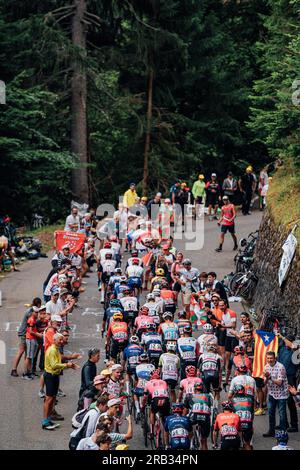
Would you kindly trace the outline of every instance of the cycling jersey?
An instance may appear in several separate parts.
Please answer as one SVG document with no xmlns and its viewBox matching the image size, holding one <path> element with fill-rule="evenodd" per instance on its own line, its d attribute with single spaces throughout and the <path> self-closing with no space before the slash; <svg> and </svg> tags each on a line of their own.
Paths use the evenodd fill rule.
<svg viewBox="0 0 300 470">
<path fill-rule="evenodd" d="M 148 381 L 145 387 L 144 394 L 149 395 L 150 399 L 161 398 L 168 398 L 168 386 L 166 382 L 164 380 L 160 379 L 155 379 Z"/>
<path fill-rule="evenodd" d="M 142 335 L 141 344 L 145 346 L 146 351 L 150 359 L 154 358 L 158 358 L 163 353 L 162 344 L 162 338 L 160 334 L 156 332 L 147 332 Z"/>
<path fill-rule="evenodd" d="M 205 352 L 207 353 L 203 353 L 200 357 L 198 366 L 200 371 L 204 374 L 209 375 L 213 375 L 218 376 L 220 372 L 221 368 L 222 360 L 221 356 L 215 353 L 211 352 Z"/>
<path fill-rule="evenodd" d="M 240 417 L 240 427 L 241 431 L 252 429 L 253 425 L 254 415 L 254 401 L 252 397 L 248 395 L 249 396 L 242 396 L 234 396 L 232 399 L 233 404 L 235 413 Z"/>
<path fill-rule="evenodd" d="M 129 279 L 130 278 L 141 278 L 144 272 L 143 268 L 141 266 L 135 265 L 132 265 L 128 266 L 125 272 Z"/>
<path fill-rule="evenodd" d="M 121 384 L 119 381 L 115 381 L 112 379 L 110 379 L 107 385 L 107 393 L 110 397 L 111 398 L 119 398 L 121 393 Z"/>
<path fill-rule="evenodd" d="M 182 337 L 178 339 L 177 344 L 178 352 L 181 360 L 183 361 L 192 362 L 196 361 L 197 355 L 197 342 L 195 338 L 191 337 Z"/>
<path fill-rule="evenodd" d="M 159 302 L 155 302 L 151 301 L 146 303 L 143 305 L 149 309 L 149 313 L 148 315 L 154 323 L 159 324 L 160 324 L 160 314 L 162 314 L 162 310 L 161 303 Z"/>
<path fill-rule="evenodd" d="M 105 260 L 99 264 L 101 265 L 99 266 L 98 271 L 103 273 L 106 274 L 111 275 L 114 271 L 116 267 L 116 261 L 114 260 Z"/>
<path fill-rule="evenodd" d="M 184 334 L 184 330 L 183 332 L 185 326 L 190 326 L 191 328 L 192 324 L 191 321 L 187 319 L 177 319 L 179 320 L 175 320 L 175 322 L 178 328 L 179 336 L 183 335 Z"/>
<path fill-rule="evenodd" d="M 133 260 L 134 260 L 138 259 L 139 261 L 139 266 L 142 267 L 143 267 L 143 263 L 142 259 L 140 259 L 136 257 L 133 257 L 129 258 L 127 262 L 126 269 L 130 266 L 134 265 L 133 264 Z"/>
<path fill-rule="evenodd" d="M 187 395 L 184 402 L 184 406 L 189 410 L 189 416 L 193 424 L 197 422 L 201 422 L 205 421 L 210 417 L 211 413 L 212 399 L 210 394 L 202 392 L 200 393 L 195 393 Z"/>
<path fill-rule="evenodd" d="M 175 322 L 165 322 L 160 325 L 159 328 L 158 332 L 161 333 L 162 333 L 163 341 L 165 342 L 171 340 L 175 341 L 176 340 L 178 339 L 178 328 Z"/>
<path fill-rule="evenodd" d="M 127 361 L 127 368 L 130 373 L 136 372 L 135 371 L 136 367 L 139 363 L 139 356 L 144 352 L 142 347 L 139 347 L 141 346 L 135 344 L 131 344 L 125 348 L 123 352 L 124 356 L 124 360 Z"/>
<path fill-rule="evenodd" d="M 104 313 L 103 319 L 106 323 L 108 327 L 111 322 L 114 314 L 115 313 L 120 313 L 121 309 L 119 308 L 110 307 L 106 309 Z"/>
<path fill-rule="evenodd" d="M 233 369 L 235 376 L 237 373 L 237 367 L 245 365 L 249 368 L 247 369 L 251 369 L 252 363 L 252 361 L 246 356 L 239 354 L 238 355 L 231 357 L 228 366 L 228 370 L 230 371 Z"/>
<path fill-rule="evenodd" d="M 120 280 L 122 276 L 120 275 L 113 275 L 112 277 L 111 275 L 109 282 L 109 286 L 112 286 L 113 289 L 115 286 L 117 286 L 115 285 L 120 283 Z"/>
<path fill-rule="evenodd" d="M 120 343 L 124 342 L 128 340 L 128 326 L 126 322 L 119 322 L 112 321 L 109 326 L 107 334 L 107 338 L 113 337 L 112 338 L 113 340 L 119 343 Z"/>
<path fill-rule="evenodd" d="M 213 334 L 203 333 L 197 340 L 197 341 L 199 344 L 199 349 L 201 354 L 207 352 L 207 345 L 210 343 L 216 344 L 217 346 L 218 342 L 217 337 Z"/>
<path fill-rule="evenodd" d="M 129 286 L 120 284 L 115 286 L 115 294 L 117 298 L 117 299 L 121 300 L 124 296 L 123 292 L 129 289 L 128 288 L 128 287 Z"/>
<path fill-rule="evenodd" d="M 168 307 L 174 307 L 175 305 L 176 295 L 174 291 L 166 289 L 162 289 L 160 295 L 163 300 L 164 300 L 165 306 L 165 310 L 168 310 Z"/>
<path fill-rule="evenodd" d="M 134 325 L 137 330 L 137 332 L 142 332 L 142 330 L 146 330 L 147 328 L 147 326 L 150 322 L 149 316 L 147 315 L 141 315 L 136 318 L 135 321 Z"/>
<path fill-rule="evenodd" d="M 248 375 L 239 375 L 233 378 L 230 384 L 229 392 L 234 393 L 234 390 L 236 386 L 240 385 L 244 386 L 245 390 L 245 394 L 253 397 L 255 396 L 256 388 L 256 383 L 254 378 Z"/>
<path fill-rule="evenodd" d="M 159 361 L 159 366 L 162 370 L 162 379 L 165 380 L 172 380 L 176 381 L 178 380 L 180 365 L 180 360 L 178 356 L 176 354 L 167 352 L 161 355 Z"/>
<path fill-rule="evenodd" d="M 235 413 L 220 413 L 217 417 L 214 426 L 214 430 L 216 431 L 220 431 L 221 437 L 221 439 L 228 438 L 232 438 L 237 437 L 240 430 L 240 417 Z"/>
<path fill-rule="evenodd" d="M 188 450 L 190 446 L 190 442 L 189 435 L 192 431 L 192 426 L 188 417 L 174 414 L 169 416 L 165 419 L 164 426 L 166 432 L 169 433 L 169 442 L 171 449 L 177 449 Z"/>
<path fill-rule="evenodd" d="M 144 390 L 146 385 L 150 380 L 151 373 L 155 370 L 155 366 L 152 364 L 145 363 L 147 364 L 140 364 L 136 366 L 135 374 L 137 379 L 136 389 L 140 391 L 144 392 Z"/>
<path fill-rule="evenodd" d="M 137 300 L 136 297 L 128 296 L 129 297 L 125 296 L 127 297 L 122 297 L 120 300 L 124 310 L 124 312 L 137 312 L 138 310 Z"/>
<path fill-rule="evenodd" d="M 180 381 L 180 390 L 184 391 L 183 392 L 183 400 L 185 399 L 188 394 L 194 394 L 194 387 L 196 383 L 202 383 L 202 379 L 198 377 L 188 377 Z"/>
<path fill-rule="evenodd" d="M 114 254 L 114 251 L 111 249 L 101 249 L 99 252 L 100 263 L 104 262 L 106 259 L 105 257 L 108 253 L 112 255 L 113 258 Z"/>
</svg>

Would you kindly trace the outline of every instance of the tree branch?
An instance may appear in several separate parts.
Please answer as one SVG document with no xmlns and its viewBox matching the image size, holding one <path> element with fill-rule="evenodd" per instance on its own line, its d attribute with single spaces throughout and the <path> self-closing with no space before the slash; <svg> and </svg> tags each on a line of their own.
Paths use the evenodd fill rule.
<svg viewBox="0 0 300 470">
<path fill-rule="evenodd" d="M 132 4 L 128 3 L 130 2 L 126 0 L 125 3 L 128 5 L 129 9 L 133 14 L 137 21 L 143 25 L 144 26 L 155 31 L 161 32 L 159 31 L 162 31 L 158 28 L 156 28 L 146 23 L 142 20 L 139 18 L 132 5 Z"/>
</svg>

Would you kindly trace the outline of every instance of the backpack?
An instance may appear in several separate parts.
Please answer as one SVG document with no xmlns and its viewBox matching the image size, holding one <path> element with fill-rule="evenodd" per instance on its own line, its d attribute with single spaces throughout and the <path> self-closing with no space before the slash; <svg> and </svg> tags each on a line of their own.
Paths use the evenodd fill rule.
<svg viewBox="0 0 300 470">
<path fill-rule="evenodd" d="M 86 433 L 89 421 L 89 419 L 87 419 L 85 423 L 74 436 L 72 431 L 71 436 L 71 437 L 69 441 L 69 450 L 74 451 L 75 451 L 80 441 L 80 440 L 84 438 Z M 85 411 L 85 415 L 87 413 L 88 409 L 82 411 Z M 73 424 L 73 420 L 72 418 L 72 422 Z"/>
<path fill-rule="evenodd" d="M 72 418 L 72 427 L 75 429 L 79 429 L 81 426 L 84 419 L 84 418 L 89 410 L 89 407 L 88 407 L 84 409 L 81 409 L 75 413 L 73 417 Z"/>
</svg>

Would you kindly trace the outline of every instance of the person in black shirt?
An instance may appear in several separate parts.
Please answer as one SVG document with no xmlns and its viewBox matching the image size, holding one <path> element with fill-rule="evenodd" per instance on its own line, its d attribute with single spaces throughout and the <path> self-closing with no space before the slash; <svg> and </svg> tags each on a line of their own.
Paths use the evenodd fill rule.
<svg viewBox="0 0 300 470">
<path fill-rule="evenodd" d="M 250 206 L 254 189 L 255 191 L 256 182 L 255 178 L 253 174 L 253 170 L 252 166 L 248 166 L 246 169 L 244 174 L 240 177 L 239 184 L 239 188 L 242 194 L 243 199 L 242 210 L 243 215 L 249 215 Z"/>
<path fill-rule="evenodd" d="M 98 363 L 100 359 L 100 350 L 96 348 L 88 350 L 88 361 L 83 365 L 81 373 L 81 385 L 79 393 L 79 398 L 81 398 L 84 392 L 90 389 L 91 391 L 91 397 L 85 393 L 84 402 L 84 408 L 90 405 L 91 402 L 94 395 L 93 386 L 93 381 L 97 374 L 97 370 L 96 363 Z"/>
</svg>

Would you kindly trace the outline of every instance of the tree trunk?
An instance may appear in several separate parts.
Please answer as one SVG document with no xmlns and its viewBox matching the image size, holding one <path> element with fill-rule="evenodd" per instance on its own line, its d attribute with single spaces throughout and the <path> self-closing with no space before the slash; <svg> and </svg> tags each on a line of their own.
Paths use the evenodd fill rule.
<svg viewBox="0 0 300 470">
<path fill-rule="evenodd" d="M 153 70 L 150 70 L 148 81 L 147 106 L 147 118 L 146 137 L 145 142 L 144 159 L 143 176 L 143 180 L 142 187 L 143 195 L 147 194 L 148 185 L 149 169 L 149 157 L 151 142 L 151 136 L 152 118 L 153 96 L 153 87 L 154 75 Z"/>
<path fill-rule="evenodd" d="M 73 153 L 78 156 L 80 168 L 72 171 L 72 189 L 73 197 L 79 202 L 89 203 L 89 196 L 88 173 L 87 165 L 88 161 L 87 146 L 87 117 L 86 113 L 87 91 L 87 83 L 85 66 L 80 59 L 74 59 L 72 64 L 73 74 L 72 73 L 71 88 L 72 99 L 71 108 L 72 119 L 71 132 L 71 148 Z M 86 33 L 84 24 L 82 20 L 87 9 L 86 0 L 73 0 L 76 7 L 72 21 L 72 39 L 73 45 L 80 49 L 83 59 L 86 54 Z"/>
</svg>

